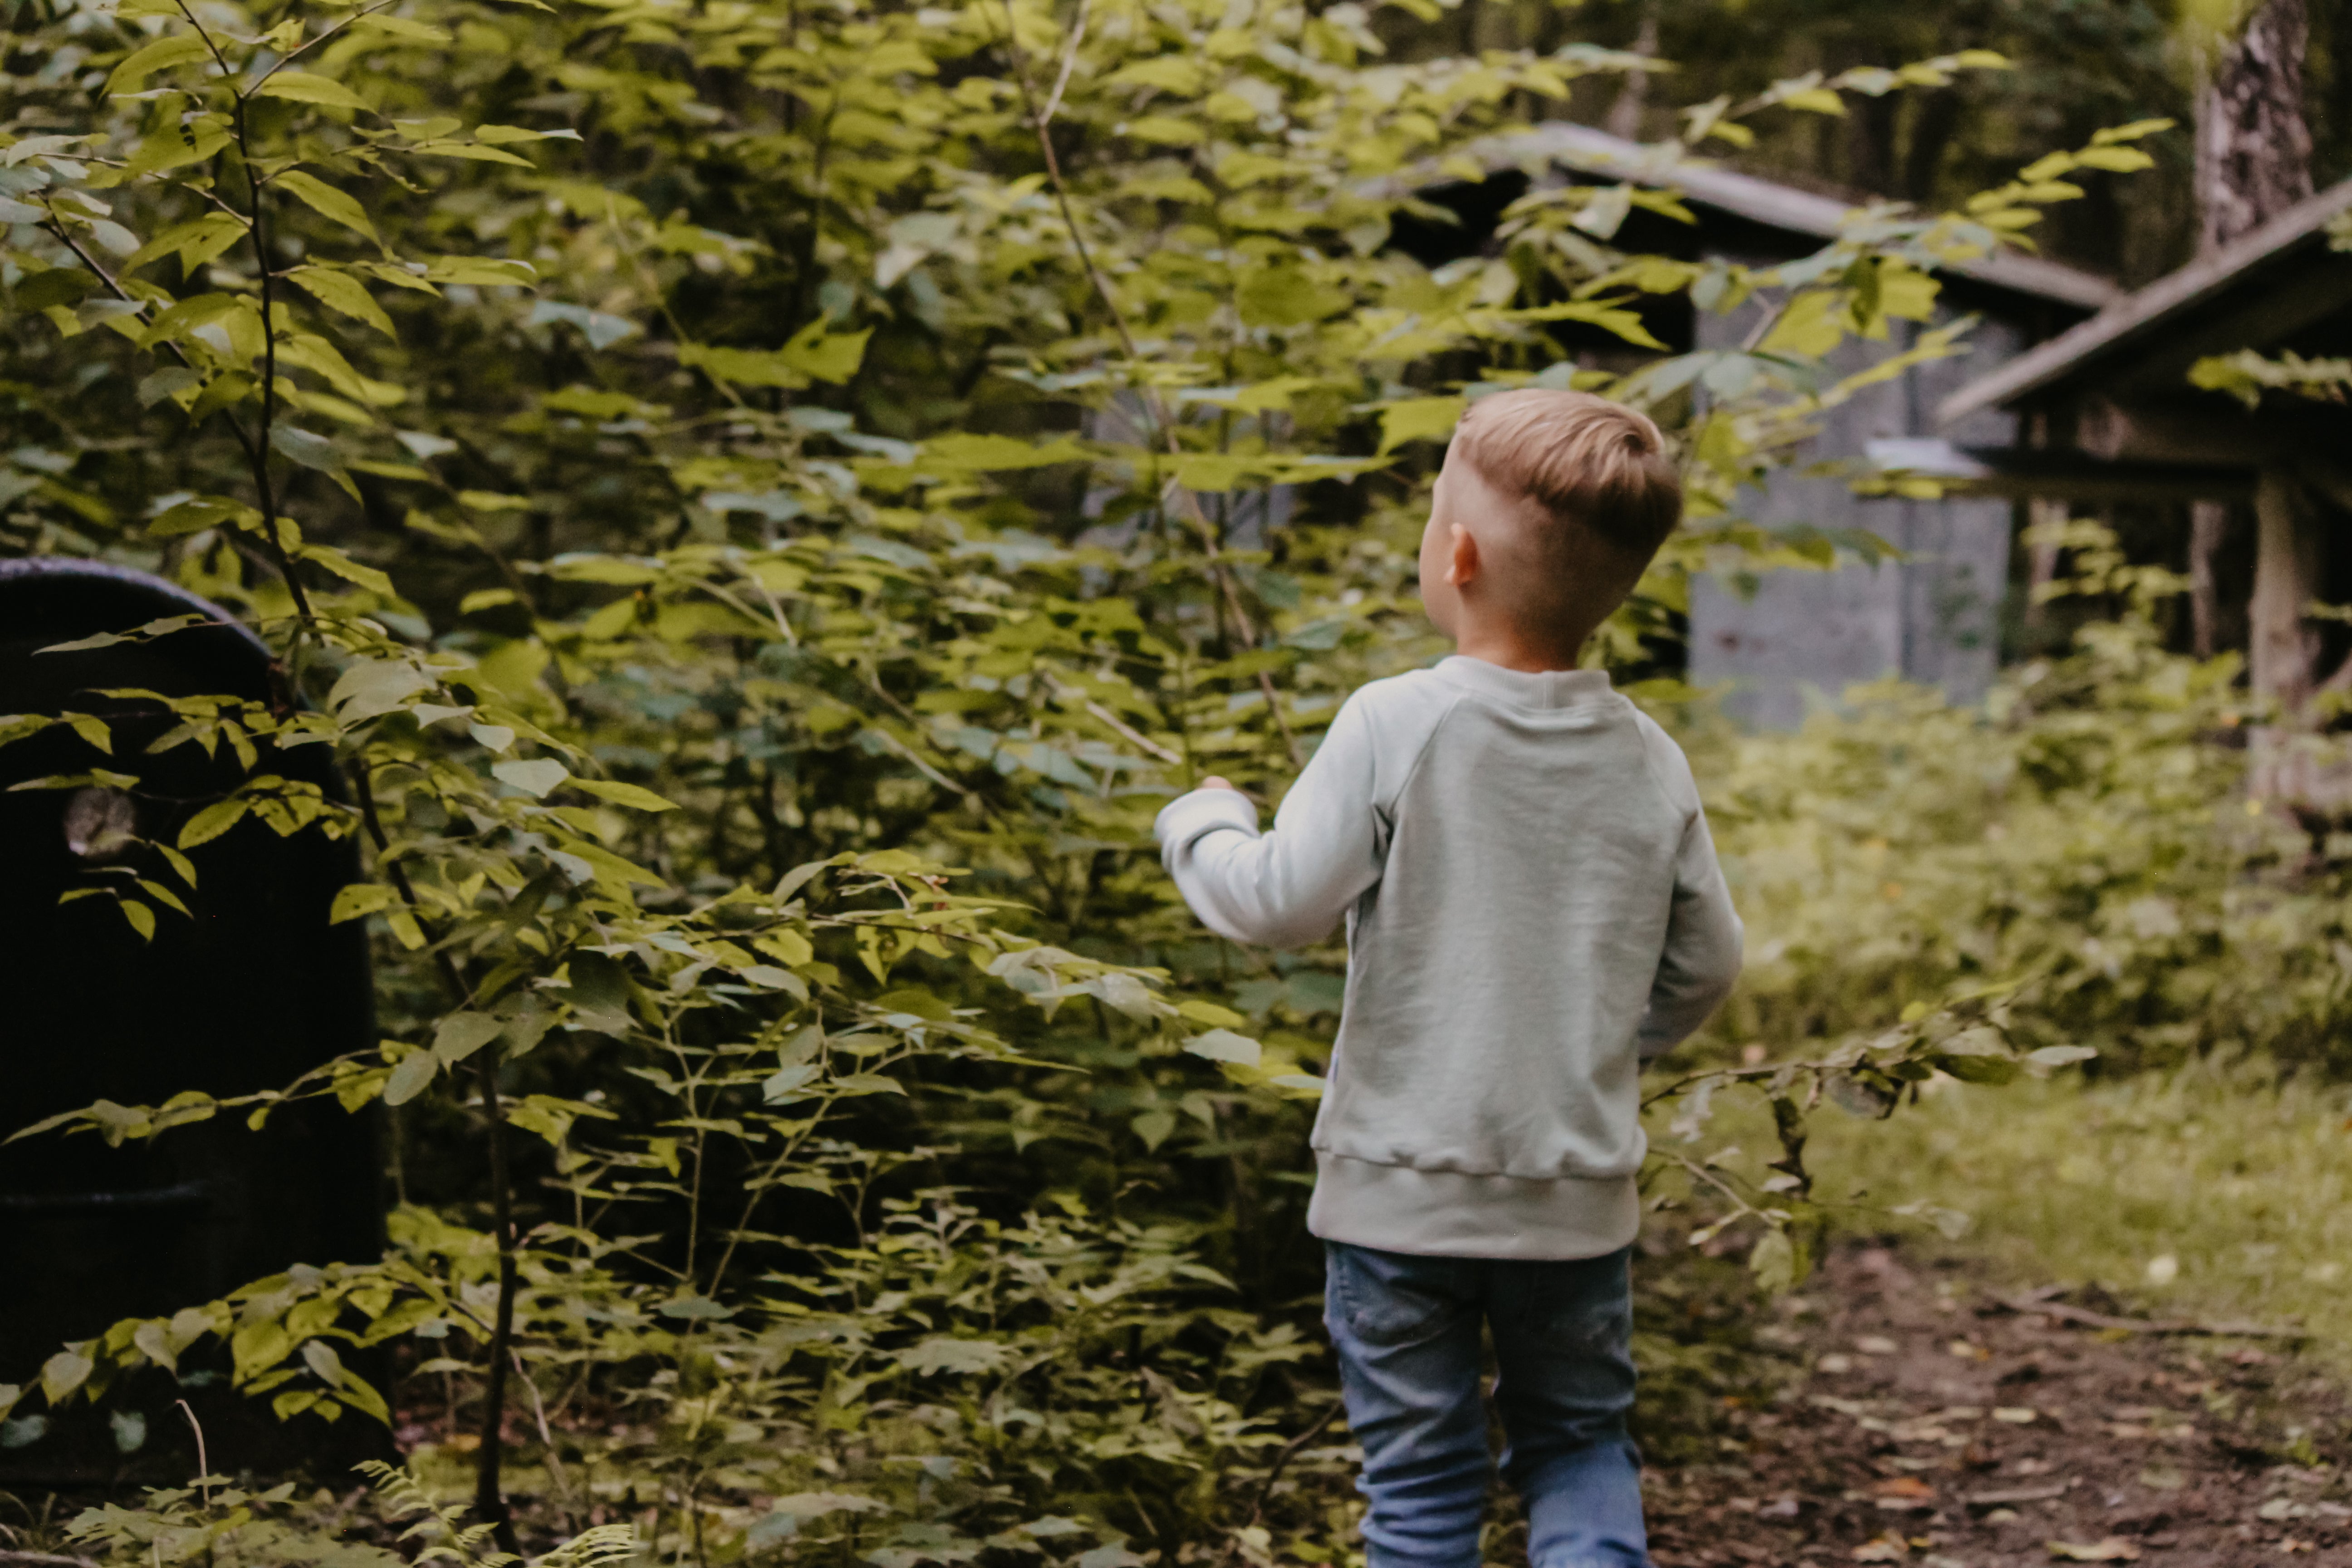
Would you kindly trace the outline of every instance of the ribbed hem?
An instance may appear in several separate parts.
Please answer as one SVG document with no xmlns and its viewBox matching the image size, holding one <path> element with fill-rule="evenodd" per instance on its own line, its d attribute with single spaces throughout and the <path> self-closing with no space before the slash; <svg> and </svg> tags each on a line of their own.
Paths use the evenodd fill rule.
<svg viewBox="0 0 2352 1568">
<path fill-rule="evenodd" d="M 1318 1151 L 1318 1178 L 1308 1210 L 1308 1229 L 1319 1238 L 1406 1254 L 1562 1261 L 1601 1256 L 1628 1246 L 1640 1231 L 1639 1198 L 1634 1177 L 1534 1179 L 1422 1170 L 1362 1161 Z"/>
</svg>

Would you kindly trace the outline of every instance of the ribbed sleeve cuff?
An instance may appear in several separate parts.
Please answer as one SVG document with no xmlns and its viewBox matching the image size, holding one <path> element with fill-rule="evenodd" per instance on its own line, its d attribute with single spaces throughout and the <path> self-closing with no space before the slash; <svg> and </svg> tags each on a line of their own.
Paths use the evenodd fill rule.
<svg viewBox="0 0 2352 1568">
<path fill-rule="evenodd" d="M 1164 805 L 1155 820 L 1155 834 L 1165 863 L 1208 833 L 1228 827 L 1238 829 L 1255 837 L 1258 832 L 1256 809 L 1247 797 L 1234 790 L 1202 789 L 1191 792 Z"/>
</svg>

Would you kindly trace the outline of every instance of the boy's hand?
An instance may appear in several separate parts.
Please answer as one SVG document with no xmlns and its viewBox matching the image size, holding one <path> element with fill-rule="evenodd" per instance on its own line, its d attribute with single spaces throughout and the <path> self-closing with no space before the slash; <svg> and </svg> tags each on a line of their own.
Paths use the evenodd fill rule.
<svg viewBox="0 0 2352 1568">
<path fill-rule="evenodd" d="M 1200 781 L 1197 788 L 1205 790 L 1212 789 L 1231 791 L 1234 793 L 1243 793 L 1228 781 L 1220 776 L 1211 775 Z"/>
</svg>

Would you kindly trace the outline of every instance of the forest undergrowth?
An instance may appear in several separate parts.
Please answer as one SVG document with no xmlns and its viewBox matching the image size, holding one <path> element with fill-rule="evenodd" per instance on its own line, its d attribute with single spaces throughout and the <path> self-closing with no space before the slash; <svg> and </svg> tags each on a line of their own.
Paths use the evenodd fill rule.
<svg viewBox="0 0 2352 1568">
<path fill-rule="evenodd" d="M 7 1363 L 0 1445 L 110 1454 L 126 1495 L 34 1535 L 119 1565 L 545 1562 L 1101 1567 L 1345 1562 L 1355 1551 L 1302 1210 L 1345 954 L 1247 952 L 1200 932 L 1159 872 L 1148 824 L 1169 795 L 1215 771 L 1272 803 L 1348 690 L 1434 656 L 1412 578 L 1433 457 L 1470 397 L 1522 384 L 1599 389 L 1656 415 L 1682 460 L 1689 521 L 1589 653 L 1687 741 L 1750 929 L 1751 969 L 1732 1005 L 1658 1082 L 1645 1437 L 1662 1457 L 1702 1451 L 1756 1377 L 1750 1296 L 1800 1286 L 1841 1224 L 1962 1226 L 1964 1190 L 1852 1209 L 1808 1161 L 1817 1121 L 1920 1116 L 1922 1085 L 2167 1068 L 2220 1053 L 2331 1070 L 2346 984 L 2333 842 L 2243 805 L 2232 738 L 2261 723 L 2229 667 L 2166 654 L 2149 606 L 2163 587 L 2084 524 L 2061 540 L 2096 616 L 2074 651 L 2013 673 L 1981 711 L 1888 689 L 1793 737 L 1738 737 L 1668 673 L 1691 579 L 1877 557 L 1872 538 L 1750 524 L 1742 500 L 1860 389 L 1965 345 L 1937 279 L 2149 158 L 2161 121 L 2107 128 L 1948 209 L 1865 206 L 1812 256 L 1768 268 L 1621 249 L 1630 213 L 1682 222 L 1675 170 L 1780 124 L 2011 68 L 1986 50 L 1792 78 L 1685 107 L 1638 170 L 1530 186 L 1487 243 L 1435 261 L 1400 242 L 1431 183 L 1515 169 L 1512 136 L 1590 79 L 1647 74 L 1651 62 L 1582 41 L 1458 53 L 1431 7 L 988 0 L 908 11 L 856 5 L 30 3 L 10 12 L 0 245 L 0 549 L 140 566 L 207 597 L 268 643 L 267 690 L 88 688 L 81 708 L 0 719 L 9 784 L 130 825 L 78 869 L 58 926 L 122 958 L 184 941 L 211 866 L 268 838 L 315 834 L 357 845 L 365 870 L 315 913 L 369 932 L 381 1037 L 292 1083 L 237 1083 L 236 1062 L 191 1061 L 180 1093 L 69 1109 L 15 1135 L 134 1143 L 328 1106 L 385 1136 L 396 1199 L 383 1256 L 319 1260 Z M 415 1460 L 331 1503 L 206 1450 L 173 1404 L 203 1379 L 309 1432 L 404 1435 Z M 1675 322 L 1763 305 L 1738 349 L 1678 350 Z M 172 648 L 181 618 L 57 652 Z M 1712 1119 L 1747 1103 L 1769 1124 L 1739 1152 Z M 199 796 L 142 775 L 203 756 Z M 1854 475 L 1877 493 L 1931 495 L 1927 479 Z M 1828 356 L 1858 341 L 1881 357 L 1841 376 Z"/>
</svg>

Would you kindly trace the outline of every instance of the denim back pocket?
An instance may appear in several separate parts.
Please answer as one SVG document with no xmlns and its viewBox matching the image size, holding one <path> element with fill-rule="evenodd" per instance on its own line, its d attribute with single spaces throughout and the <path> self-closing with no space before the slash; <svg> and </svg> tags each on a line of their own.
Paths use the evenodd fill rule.
<svg viewBox="0 0 2352 1568">
<path fill-rule="evenodd" d="M 1443 1331 L 1475 1305 L 1463 1260 L 1389 1253 L 1341 1244 L 1327 1245 L 1327 1320 L 1362 1343 L 1378 1346 L 1399 1346 L 1426 1341 Z"/>
<path fill-rule="evenodd" d="M 1628 1250 L 1601 1257 L 1523 1265 L 1517 1283 L 1524 1293 L 1514 1312 L 1549 1350 L 1613 1361 L 1628 1358 L 1632 1322 Z"/>
</svg>

